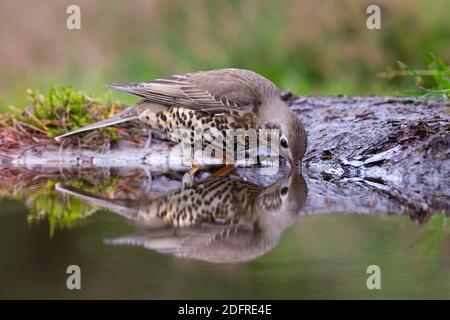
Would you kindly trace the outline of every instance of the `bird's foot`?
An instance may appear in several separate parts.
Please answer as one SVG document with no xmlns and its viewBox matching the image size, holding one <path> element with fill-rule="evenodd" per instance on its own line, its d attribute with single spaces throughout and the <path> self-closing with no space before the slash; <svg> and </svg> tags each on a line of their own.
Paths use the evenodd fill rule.
<svg viewBox="0 0 450 320">
<path fill-rule="evenodd" d="M 212 176 L 217 177 L 221 176 L 229 172 L 230 172 L 236 168 L 234 165 L 225 165 L 214 172 L 213 171 Z"/>
<path fill-rule="evenodd" d="M 220 152 L 216 155 L 223 160 L 223 162 L 225 165 L 214 172 L 211 174 L 216 177 L 217 177 L 225 174 L 229 172 L 230 172 L 236 168 L 234 159 L 233 159 L 229 157 L 224 153 L 222 152 Z"/>
<path fill-rule="evenodd" d="M 144 145 L 144 148 L 147 149 L 151 146 L 152 138 L 152 131 L 150 128 L 148 131 L 148 137 Z"/>
<path fill-rule="evenodd" d="M 195 159 L 192 159 L 191 162 L 192 166 L 190 170 L 184 174 L 182 180 L 182 184 L 183 188 L 189 188 L 193 186 L 195 182 L 195 173 L 200 169 L 200 165 L 198 163 Z"/>
<path fill-rule="evenodd" d="M 192 159 L 191 162 L 192 167 L 191 168 L 188 172 L 189 174 L 194 175 L 195 175 L 196 172 L 200 169 L 200 165 L 198 163 L 195 159 Z"/>
</svg>

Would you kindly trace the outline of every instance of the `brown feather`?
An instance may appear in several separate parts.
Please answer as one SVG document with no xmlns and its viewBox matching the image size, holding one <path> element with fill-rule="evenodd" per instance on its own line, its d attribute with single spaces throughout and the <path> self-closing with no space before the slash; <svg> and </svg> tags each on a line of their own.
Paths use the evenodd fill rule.
<svg viewBox="0 0 450 320">
<path fill-rule="evenodd" d="M 183 74 L 155 80 L 147 83 L 109 84 L 107 87 L 139 96 L 152 102 L 170 106 L 176 105 L 212 113 L 222 113 L 229 109 L 240 109 L 251 106 L 258 106 L 266 100 L 275 96 L 279 96 L 279 91 L 271 81 L 251 71 L 246 70 L 229 68 Z"/>
</svg>

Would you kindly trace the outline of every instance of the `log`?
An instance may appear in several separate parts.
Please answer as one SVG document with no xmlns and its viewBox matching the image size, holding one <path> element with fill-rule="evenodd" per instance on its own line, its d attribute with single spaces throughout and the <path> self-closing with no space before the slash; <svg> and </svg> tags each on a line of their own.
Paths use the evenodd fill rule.
<svg viewBox="0 0 450 320">
<path fill-rule="evenodd" d="M 327 198 L 330 207 L 340 208 L 344 205 L 343 211 L 353 208 L 376 207 L 384 207 L 385 212 L 407 211 L 425 220 L 429 213 L 440 211 L 449 212 L 450 202 L 450 124 L 449 101 L 442 100 L 424 101 L 412 98 L 384 97 L 292 97 L 288 100 L 305 124 L 309 139 L 309 149 L 304 160 L 304 166 L 309 177 L 318 181 L 313 192 L 325 196 L 333 190 L 333 196 Z M 365 196 L 350 197 L 347 201 L 355 201 L 359 203 L 347 203 L 339 196 L 344 194 Z"/>
</svg>

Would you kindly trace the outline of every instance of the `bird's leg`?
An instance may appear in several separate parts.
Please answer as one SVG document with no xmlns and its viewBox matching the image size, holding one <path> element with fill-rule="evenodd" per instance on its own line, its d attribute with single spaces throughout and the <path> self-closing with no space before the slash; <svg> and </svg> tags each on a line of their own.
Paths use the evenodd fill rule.
<svg viewBox="0 0 450 320">
<path fill-rule="evenodd" d="M 148 135 L 148 137 L 144 145 L 144 150 L 150 148 L 152 141 L 152 136 L 153 134 L 152 129 L 147 129 Z M 150 151 L 145 153 L 143 157 L 145 158 L 146 157 L 154 151 L 152 150 Z"/>
<path fill-rule="evenodd" d="M 152 177 L 149 168 L 145 167 L 143 169 L 144 173 L 144 176 L 141 188 L 143 192 L 148 193 L 151 191 L 152 183 Z"/>
<path fill-rule="evenodd" d="M 195 178 L 194 174 L 196 173 L 192 173 L 189 171 L 183 175 L 182 182 L 182 188 L 185 189 L 192 188 L 195 183 Z"/>
<path fill-rule="evenodd" d="M 235 169 L 236 167 L 233 165 L 225 165 L 214 172 L 213 171 L 212 176 L 217 177 L 221 176 Z"/>
<path fill-rule="evenodd" d="M 193 175 L 200 169 L 200 165 L 198 163 L 195 159 L 192 159 L 191 162 L 192 167 L 191 168 L 188 172 L 188 173 Z"/>
<path fill-rule="evenodd" d="M 215 177 L 221 176 L 222 175 L 235 169 L 237 167 L 233 164 L 235 163 L 234 159 L 229 158 L 225 153 L 219 151 L 217 154 L 217 157 L 222 158 L 223 161 L 225 161 L 225 165 L 214 172 L 211 174 Z"/>
<path fill-rule="evenodd" d="M 191 161 L 192 166 L 190 170 L 183 175 L 182 182 L 182 187 L 186 189 L 187 188 L 191 188 L 194 186 L 195 182 L 195 174 L 200 168 L 200 166 L 197 161 L 193 158 Z"/>
<path fill-rule="evenodd" d="M 148 133 L 148 137 L 144 145 L 144 148 L 147 149 L 151 146 L 152 138 L 152 130 L 150 129 L 147 130 Z"/>
</svg>

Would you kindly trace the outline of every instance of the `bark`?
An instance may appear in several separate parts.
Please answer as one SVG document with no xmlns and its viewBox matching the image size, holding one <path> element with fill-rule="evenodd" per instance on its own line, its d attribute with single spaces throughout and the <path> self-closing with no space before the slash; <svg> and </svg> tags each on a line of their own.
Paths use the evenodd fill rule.
<svg viewBox="0 0 450 320">
<path fill-rule="evenodd" d="M 305 124 L 309 139 L 309 148 L 304 164 L 308 177 L 317 182 L 309 184 L 312 193 L 324 196 L 323 205 L 341 211 L 355 211 L 351 208 L 366 208 L 368 212 L 374 211 L 397 212 L 407 211 L 415 215 L 420 219 L 426 218 L 427 214 L 442 210 L 448 213 L 450 204 L 450 168 L 449 101 L 421 101 L 411 98 L 349 97 L 292 97 L 289 101 Z M 311 211 L 323 211 L 317 200 Z"/>
</svg>

